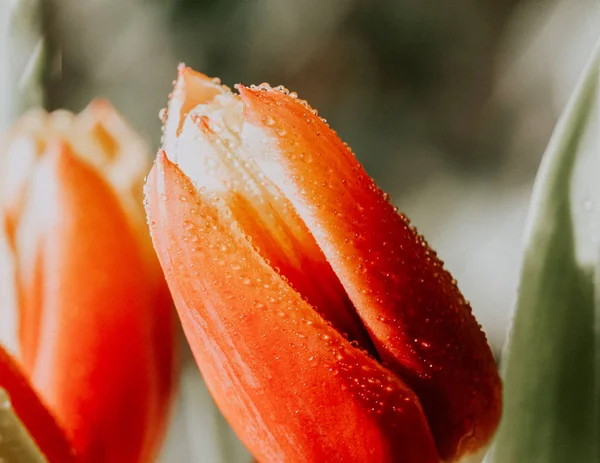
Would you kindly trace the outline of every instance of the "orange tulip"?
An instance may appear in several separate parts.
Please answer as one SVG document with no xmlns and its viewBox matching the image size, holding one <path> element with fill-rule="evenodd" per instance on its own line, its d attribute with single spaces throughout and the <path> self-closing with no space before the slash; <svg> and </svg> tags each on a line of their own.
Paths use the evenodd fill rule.
<svg viewBox="0 0 600 463">
<path fill-rule="evenodd" d="M 5 142 L 1 162 L 0 196 L 6 237 L 13 259 L 20 358 L 24 370 L 68 434 L 82 462 L 145 462 L 156 454 L 166 425 L 173 383 L 174 361 L 173 327 L 168 290 L 150 246 L 141 201 L 143 176 L 147 168 L 146 147 L 107 102 L 95 101 L 78 117 L 60 110 L 49 115 L 41 111 L 29 112 L 17 123 Z"/>
<path fill-rule="evenodd" d="M 244 443 L 260 461 L 447 462 L 478 458 L 492 437 L 501 415 L 501 386 L 493 356 L 467 302 L 437 256 L 377 187 L 346 146 L 308 104 L 282 88 L 238 86 L 239 95 L 182 65 L 168 109 L 163 147 L 147 181 L 146 205 L 153 240 L 192 351 L 215 400 Z"/>
</svg>

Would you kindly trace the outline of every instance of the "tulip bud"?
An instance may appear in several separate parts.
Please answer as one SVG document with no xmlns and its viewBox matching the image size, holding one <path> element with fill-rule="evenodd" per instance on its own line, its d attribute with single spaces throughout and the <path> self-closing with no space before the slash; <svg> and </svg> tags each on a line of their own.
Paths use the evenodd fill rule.
<svg viewBox="0 0 600 463">
<path fill-rule="evenodd" d="M 439 259 L 369 177 L 348 148 L 306 102 L 282 88 L 238 86 L 239 95 L 182 65 L 166 119 L 164 146 L 147 181 L 147 211 L 153 239 L 187 337 L 206 382 L 227 419 L 259 461 L 447 462 L 480 459 L 499 422 L 501 405 L 501 387 L 495 363 L 485 337 L 456 284 Z"/>
<path fill-rule="evenodd" d="M 36 110 L 25 115 L 8 135 L 0 159 L 0 202 L 5 235 L 14 276 L 14 306 L 18 328 L 18 351 L 23 368 L 71 438 L 76 451 L 84 461 L 105 462 L 125 462 L 148 461 L 158 450 L 168 414 L 174 371 L 173 327 L 168 291 L 150 246 L 141 204 L 141 185 L 147 168 L 146 147 L 108 103 L 96 100 L 78 116 L 60 110 L 50 114 Z"/>
</svg>

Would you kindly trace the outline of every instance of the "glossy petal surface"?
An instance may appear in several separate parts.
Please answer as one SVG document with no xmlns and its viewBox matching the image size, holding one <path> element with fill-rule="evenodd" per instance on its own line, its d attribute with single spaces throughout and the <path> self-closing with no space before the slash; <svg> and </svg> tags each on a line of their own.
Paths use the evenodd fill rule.
<svg viewBox="0 0 600 463">
<path fill-rule="evenodd" d="M 206 192 L 211 192 L 223 200 L 243 232 L 252 238 L 253 245 L 267 262 L 327 320 L 338 330 L 376 355 L 369 338 L 345 291 L 310 232 L 289 201 L 261 172 L 251 155 L 241 143 L 239 132 L 243 106 L 237 97 L 229 94 L 215 97 L 215 103 L 196 107 L 190 112 L 170 155 L 179 162 L 181 169 Z M 191 96 L 186 93 L 186 99 L 195 97 L 193 91 Z"/>
<path fill-rule="evenodd" d="M 246 121 L 258 127 L 276 142 L 273 148 L 256 155 L 259 165 L 269 178 L 289 199 L 313 235 L 343 285 L 368 331 L 382 360 L 415 391 L 422 403 L 442 458 L 451 460 L 476 450 L 489 441 L 499 421 L 501 404 L 499 379 L 494 361 L 484 335 L 454 281 L 435 254 L 410 225 L 405 217 L 397 212 L 336 134 L 304 104 L 283 92 L 270 89 L 240 87 Z"/>
<path fill-rule="evenodd" d="M 257 252 L 234 220 L 226 203 L 217 196 L 198 192 L 185 175 L 161 153 L 148 179 L 147 206 L 154 244 L 174 297 L 185 332 L 204 377 L 219 406 L 238 434 L 260 461 L 274 461 L 435 462 L 439 460 L 428 426 L 416 396 L 403 382 L 359 349 L 355 348 L 323 319 Z"/>
<path fill-rule="evenodd" d="M 186 181 L 192 182 L 203 202 L 211 204 L 249 241 L 261 261 L 329 323 L 333 331 L 348 338 L 371 354 L 372 359 L 414 392 L 422 406 L 442 460 L 455 461 L 480 454 L 491 439 L 500 418 L 501 388 L 496 366 L 487 342 L 469 307 L 441 261 L 371 180 L 346 146 L 316 113 L 293 94 L 265 85 L 249 88 L 239 86 L 240 96 L 182 65 L 165 126 L 165 155 L 180 168 Z M 181 312 L 202 308 L 203 300 L 226 293 L 231 276 L 212 274 L 216 286 L 190 302 L 175 298 Z M 163 237 L 188 217 L 159 222 L 155 236 Z M 162 261 L 178 262 L 185 253 L 163 243 Z M 200 368 L 209 368 L 212 362 L 195 347 Z M 192 265 L 199 280 L 208 276 L 207 266 Z M 223 246 L 220 254 L 213 250 L 214 257 L 238 252 L 237 246 Z M 263 326 L 255 332 L 276 338 L 275 331 Z M 238 326 L 233 322 L 221 330 L 232 335 Z M 302 376 L 306 370 L 297 365 L 289 373 Z M 242 314 L 240 307 L 228 307 L 226 301 L 221 304 Z M 232 387 L 236 390 L 251 387 L 246 384 Z M 179 271 L 172 271 L 171 280 L 176 279 Z M 246 288 L 239 294 L 255 294 Z M 197 245 L 190 254 L 201 252 Z M 202 215 L 199 222 L 211 221 Z M 303 398 L 310 400 L 312 389 Z M 170 285 L 175 293 L 180 285 Z M 172 186 L 167 178 L 165 190 Z M 246 342 L 253 341 L 248 331 Z"/>
<path fill-rule="evenodd" d="M 20 368 L 4 348 L 0 344 L 0 387 L 8 393 L 12 407 L 33 438 L 37 445 L 50 463 L 74 463 L 76 460 L 74 452 L 64 432 L 57 423 L 55 419 L 34 391 Z"/>
</svg>

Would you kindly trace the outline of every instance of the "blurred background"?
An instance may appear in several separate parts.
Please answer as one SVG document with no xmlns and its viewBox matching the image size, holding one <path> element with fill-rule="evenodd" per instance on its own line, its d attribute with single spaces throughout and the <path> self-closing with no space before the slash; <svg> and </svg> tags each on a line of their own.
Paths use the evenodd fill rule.
<svg viewBox="0 0 600 463">
<path fill-rule="evenodd" d="M 32 66 L 21 57 L 41 52 L 34 30 L 30 38 L 28 27 L 38 23 L 45 31 L 50 52 L 44 56 L 48 66 L 46 104 L 49 109 L 64 107 L 78 112 L 95 96 L 106 96 L 146 138 L 152 155 L 160 143 L 159 110 L 165 106 L 179 61 L 231 85 L 238 82 L 282 84 L 309 101 L 353 148 L 363 165 L 438 252 L 459 283 L 484 328 L 496 355 L 500 351 L 516 291 L 523 228 L 533 178 L 550 134 L 600 31 L 600 9 L 596 0 L 127 0 L 57 0 L 45 2 L 43 15 L 12 23 L 8 7 L 18 2 L 4 0 L 0 14 L 0 80 L 0 124 L 3 131 L 22 109 L 10 103 Z M 181 385 L 187 401 L 204 412 L 201 421 L 180 411 L 163 461 L 244 461 L 245 454 L 227 430 L 202 386 L 193 365 Z M 185 447 L 173 444 L 187 432 L 191 434 Z M 20 39 L 6 39 L 16 27 Z"/>
</svg>

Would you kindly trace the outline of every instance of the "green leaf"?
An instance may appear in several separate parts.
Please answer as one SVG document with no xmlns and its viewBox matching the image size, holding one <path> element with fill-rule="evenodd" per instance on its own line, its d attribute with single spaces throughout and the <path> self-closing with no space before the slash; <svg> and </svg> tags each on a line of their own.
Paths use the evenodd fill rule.
<svg viewBox="0 0 600 463">
<path fill-rule="evenodd" d="M 598 318 L 600 314 L 600 144 L 598 119 L 599 95 L 600 43 L 598 43 L 579 83 L 556 127 L 544 157 L 535 183 L 525 242 L 525 251 L 515 313 L 503 359 L 504 397 L 504 415 L 494 447 L 493 460 L 497 463 L 597 462 L 600 456 L 599 440 L 598 380 L 600 376 L 600 324 Z"/>
</svg>

